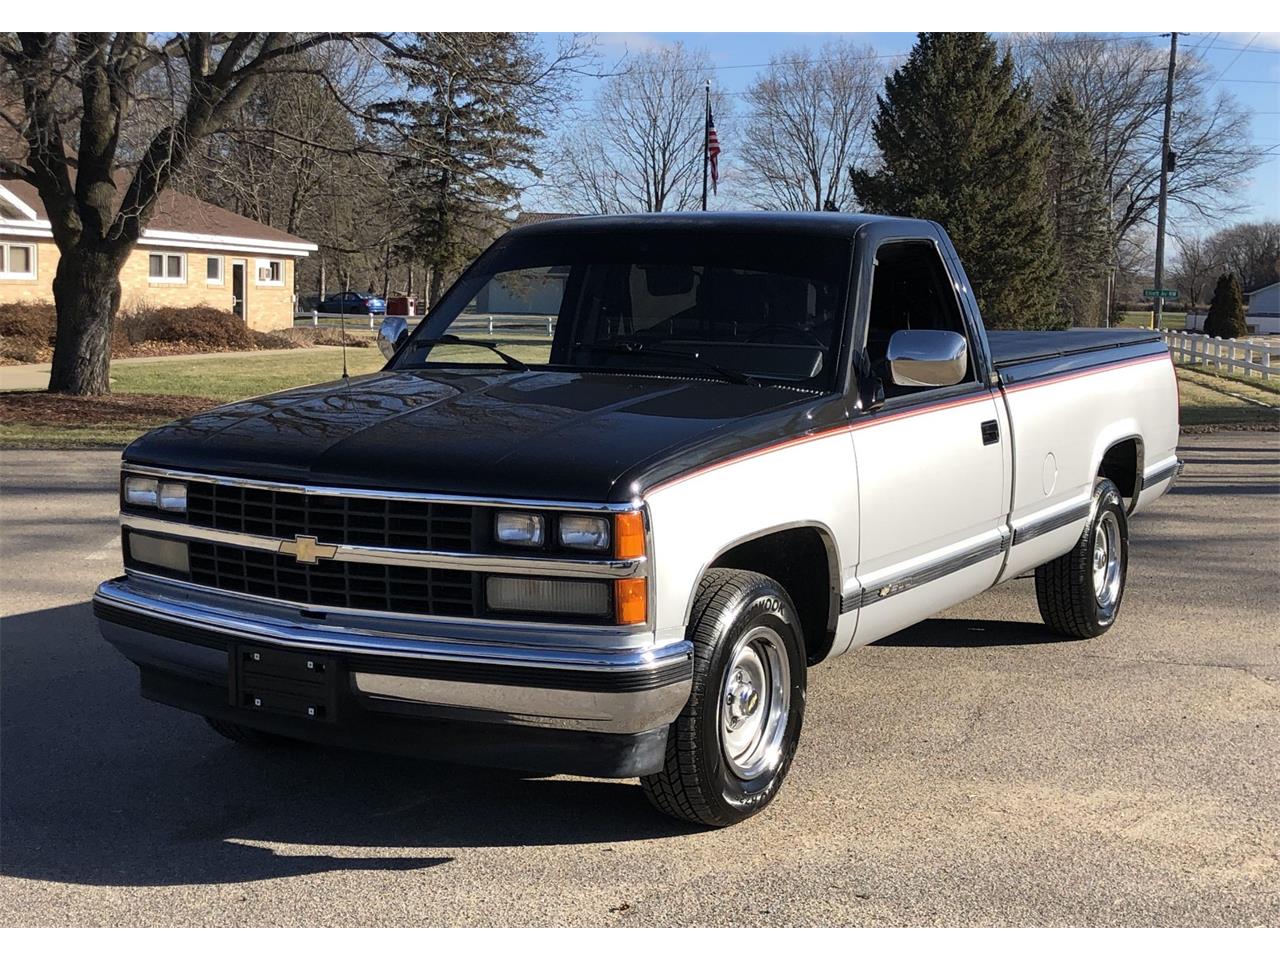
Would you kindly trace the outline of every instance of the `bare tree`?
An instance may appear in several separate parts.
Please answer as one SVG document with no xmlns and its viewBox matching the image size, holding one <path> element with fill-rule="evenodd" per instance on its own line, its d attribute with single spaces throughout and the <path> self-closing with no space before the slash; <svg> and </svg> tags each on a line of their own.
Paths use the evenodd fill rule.
<svg viewBox="0 0 1280 960">
<path fill-rule="evenodd" d="M 53 285 L 58 324 L 49 390 L 77 394 L 109 393 L 110 333 L 120 298 L 119 273 L 153 212 L 157 199 L 202 140 L 231 120 L 262 78 L 289 69 L 290 59 L 338 38 L 331 34 L 189 33 L 153 37 L 143 33 L 0 34 L 0 85 L 21 91 L 21 104 L 0 116 L 25 144 L 25 156 L 0 156 L 0 171 L 31 182 L 40 193 L 60 255 Z"/>
<path fill-rule="evenodd" d="M 690 209 L 699 206 L 702 186 L 702 152 L 704 133 L 704 81 L 711 71 L 708 56 L 678 44 L 637 55 L 624 70 L 606 81 L 593 109 L 586 111 L 557 143 L 550 165 L 555 183 L 551 191 L 571 211 L 595 213 L 649 212 Z M 713 86 L 712 100 L 718 123 L 725 110 L 723 99 Z"/>
<path fill-rule="evenodd" d="M 1221 271 L 1210 245 L 1204 237 L 1195 234 L 1185 235 L 1174 235 L 1176 256 L 1170 275 L 1179 292 L 1180 299 L 1194 309 L 1196 305 L 1206 303 L 1209 285 Z"/>
<path fill-rule="evenodd" d="M 1212 235 L 1207 242 L 1212 258 L 1222 271 L 1232 273 L 1239 279 L 1245 293 L 1280 280 L 1280 221 L 1261 221 L 1234 225 Z"/>
<path fill-rule="evenodd" d="M 1158 200 L 1167 49 L 1148 42 L 1115 42 L 1109 38 L 1053 34 L 1027 37 L 1016 44 L 1024 70 L 1034 79 L 1038 94 L 1045 103 L 1061 90 L 1068 89 L 1084 112 L 1093 152 L 1101 161 L 1103 182 L 1108 184 L 1114 215 L 1114 235 L 1120 243 L 1140 224 L 1152 223 Z M 1212 223 L 1240 210 L 1237 192 L 1247 174 L 1259 163 L 1259 151 L 1249 145 L 1249 114 L 1227 93 L 1210 94 L 1211 69 L 1194 55 L 1194 47 L 1177 62 L 1171 142 L 1177 164 L 1169 179 L 1169 197 L 1175 208 Z"/>
<path fill-rule="evenodd" d="M 814 53 L 802 47 L 772 59 L 768 68 L 750 87 L 745 98 L 750 114 L 742 149 L 745 178 L 758 206 L 791 210 L 840 210 L 853 203 L 852 185 L 846 171 L 871 151 L 871 126 L 883 70 L 872 48 L 856 46 L 846 41 L 830 41 Z"/>
</svg>

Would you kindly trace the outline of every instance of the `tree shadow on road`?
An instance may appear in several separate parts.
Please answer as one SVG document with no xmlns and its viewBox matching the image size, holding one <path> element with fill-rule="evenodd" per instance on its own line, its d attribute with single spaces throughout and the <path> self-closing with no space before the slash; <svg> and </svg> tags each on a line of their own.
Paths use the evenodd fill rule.
<svg viewBox="0 0 1280 960">
<path fill-rule="evenodd" d="M 646 804 L 636 783 L 554 778 L 307 746 L 250 748 L 225 741 L 194 716 L 141 700 L 136 669 L 98 636 L 88 602 L 4 618 L 0 631 L 3 670 L 0 674 L 0 874 L 89 885 L 163 885 L 232 883 L 350 869 L 415 870 L 444 865 L 475 847 L 606 843 L 678 835 L 696 829 L 661 817 Z"/>
</svg>

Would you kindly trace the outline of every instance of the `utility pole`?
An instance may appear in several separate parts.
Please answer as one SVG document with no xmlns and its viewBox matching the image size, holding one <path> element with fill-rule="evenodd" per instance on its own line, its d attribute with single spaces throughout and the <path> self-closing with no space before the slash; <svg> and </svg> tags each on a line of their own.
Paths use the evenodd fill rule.
<svg viewBox="0 0 1280 960">
<path fill-rule="evenodd" d="M 1167 205 L 1168 176 L 1170 164 L 1171 146 L 1170 142 L 1174 77 L 1178 34 L 1174 32 L 1170 34 L 1171 42 L 1166 87 L 1161 157 L 1160 186 L 1156 243 L 1155 284 L 1157 295 L 1154 299 L 1154 325 L 1157 330 L 1161 329 L 1163 301 L 1163 276 Z"/>
</svg>

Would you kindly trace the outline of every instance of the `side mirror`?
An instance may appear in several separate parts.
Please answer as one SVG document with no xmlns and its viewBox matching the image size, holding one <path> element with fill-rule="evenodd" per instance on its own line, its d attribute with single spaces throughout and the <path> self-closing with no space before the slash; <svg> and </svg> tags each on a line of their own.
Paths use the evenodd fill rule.
<svg viewBox="0 0 1280 960">
<path fill-rule="evenodd" d="M 901 386 L 936 387 L 955 385 L 964 379 L 968 365 L 966 340 L 960 335 L 951 331 L 929 330 L 900 330 L 892 334 L 888 345 L 886 357 L 892 383 Z"/>
<path fill-rule="evenodd" d="M 409 333 L 407 320 L 402 317 L 386 317 L 381 324 L 377 336 L 377 344 L 382 353 L 388 360 L 392 358 Z"/>
</svg>

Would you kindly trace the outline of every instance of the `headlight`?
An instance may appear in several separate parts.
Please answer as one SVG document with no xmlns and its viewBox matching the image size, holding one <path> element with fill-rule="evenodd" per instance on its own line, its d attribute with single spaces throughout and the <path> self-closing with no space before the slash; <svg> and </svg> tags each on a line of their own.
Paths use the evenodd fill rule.
<svg viewBox="0 0 1280 960">
<path fill-rule="evenodd" d="M 126 477 L 125 482 L 125 502 L 130 505 L 154 508 L 158 506 L 158 498 L 159 482 L 154 479 L 138 477 Z"/>
<path fill-rule="evenodd" d="M 595 550 L 606 550 L 610 544 L 610 518 L 604 517 L 582 516 L 569 515 L 561 518 L 559 522 L 559 541 L 562 546 L 576 549 Z"/>
<path fill-rule="evenodd" d="M 160 483 L 158 496 L 160 509 L 173 512 L 187 512 L 187 487 L 185 483 L 167 481 Z"/>
<path fill-rule="evenodd" d="M 127 476 L 124 483 L 124 498 L 127 505 L 163 510 L 169 512 L 185 512 L 187 508 L 187 487 L 185 483 L 172 481 L 161 481 L 154 478 Z"/>
<path fill-rule="evenodd" d="M 498 512 L 495 518 L 495 539 L 500 543 L 508 545 L 538 547 L 544 543 L 544 520 L 540 514 L 508 512 Z"/>
</svg>

